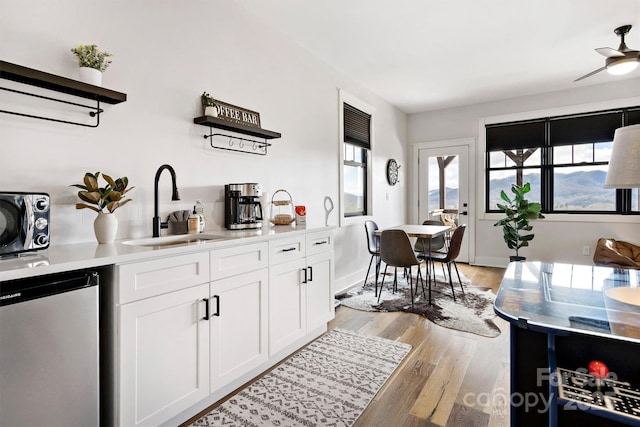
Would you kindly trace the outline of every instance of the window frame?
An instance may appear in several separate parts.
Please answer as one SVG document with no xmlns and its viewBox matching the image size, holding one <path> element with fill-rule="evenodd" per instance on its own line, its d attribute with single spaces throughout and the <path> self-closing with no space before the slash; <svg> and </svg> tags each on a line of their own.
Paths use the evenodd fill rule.
<svg viewBox="0 0 640 427">
<path fill-rule="evenodd" d="M 373 155 L 375 147 L 375 109 L 370 105 L 344 90 L 339 89 L 339 136 L 338 140 L 339 144 L 339 193 L 340 197 L 339 204 L 339 226 L 345 226 L 356 225 L 373 218 L 372 168 L 373 162 Z M 345 157 L 345 143 L 351 143 L 344 140 L 344 103 L 369 115 L 370 115 L 370 139 L 369 148 L 364 150 L 366 154 L 366 167 L 364 185 L 364 195 L 365 199 L 364 204 L 366 211 L 362 214 L 345 214 L 344 197 L 344 193 L 345 179 L 344 175 Z"/>
<path fill-rule="evenodd" d="M 493 116 L 482 117 L 478 119 L 478 141 L 480 153 L 484 154 L 476 157 L 477 165 L 477 192 L 484 202 L 482 206 L 477 207 L 478 220 L 496 220 L 502 215 L 499 211 L 487 210 L 488 184 L 487 166 L 488 162 L 486 130 L 486 125 L 512 122 L 536 120 L 542 118 L 587 114 L 592 112 L 627 109 L 634 110 L 632 114 L 637 117 L 640 113 L 637 108 L 640 104 L 638 97 L 631 97 L 585 104 L 551 108 L 539 110 Z M 574 214 L 563 211 L 555 211 L 547 214 L 547 220 L 556 221 L 587 222 L 637 223 L 639 216 L 637 210 L 628 214 L 622 214 L 609 211 L 601 213 L 579 211 Z M 629 190 L 635 198 L 638 190 Z"/>
</svg>

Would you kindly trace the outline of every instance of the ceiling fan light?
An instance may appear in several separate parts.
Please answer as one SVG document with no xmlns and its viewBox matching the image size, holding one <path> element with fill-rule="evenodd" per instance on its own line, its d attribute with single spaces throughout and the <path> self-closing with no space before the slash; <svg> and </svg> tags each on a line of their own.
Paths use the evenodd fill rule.
<svg viewBox="0 0 640 427">
<path fill-rule="evenodd" d="M 614 62 L 608 65 L 607 66 L 607 70 L 610 74 L 615 75 L 621 75 L 626 74 L 636 69 L 638 65 L 639 58 L 627 58 L 625 59 L 621 59 Z"/>
</svg>

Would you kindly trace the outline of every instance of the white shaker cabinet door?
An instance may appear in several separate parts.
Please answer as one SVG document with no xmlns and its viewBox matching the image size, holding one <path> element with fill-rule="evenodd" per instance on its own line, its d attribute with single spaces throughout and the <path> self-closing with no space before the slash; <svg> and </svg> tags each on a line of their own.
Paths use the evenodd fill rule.
<svg viewBox="0 0 640 427">
<path fill-rule="evenodd" d="M 146 426 L 157 425 L 186 409 L 209 395 L 209 352 L 210 342 L 209 321 L 205 320 L 205 300 L 209 294 L 209 283 L 120 306 L 120 369 L 119 426 Z"/>
<path fill-rule="evenodd" d="M 309 331 L 322 326 L 326 326 L 327 322 L 333 319 L 335 315 L 334 294 L 333 296 L 332 288 L 334 265 L 334 252 L 330 251 L 307 257 L 307 283 L 305 284 L 307 295 L 306 299 L 307 303 L 307 330 Z"/>
<path fill-rule="evenodd" d="M 211 393 L 215 391 L 265 362 L 268 360 L 268 269 L 259 270 L 212 282 L 211 287 L 210 309 L 211 343 Z"/>
<path fill-rule="evenodd" d="M 273 355 L 306 335 L 306 290 L 303 283 L 305 264 L 305 258 L 269 267 L 269 337 L 270 355 Z"/>
</svg>

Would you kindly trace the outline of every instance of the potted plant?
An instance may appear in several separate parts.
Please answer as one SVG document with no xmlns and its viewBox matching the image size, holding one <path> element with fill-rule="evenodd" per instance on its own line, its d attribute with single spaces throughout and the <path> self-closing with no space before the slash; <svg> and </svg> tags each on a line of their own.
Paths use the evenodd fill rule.
<svg viewBox="0 0 640 427">
<path fill-rule="evenodd" d="M 201 100 L 203 108 L 204 115 L 207 116 L 218 117 L 218 112 L 214 97 L 213 99 L 207 92 L 203 92 L 201 96 Z"/>
<path fill-rule="evenodd" d="M 128 188 L 128 178 L 124 177 L 114 180 L 109 175 L 103 174 L 102 177 L 106 181 L 107 185 L 103 187 L 99 186 L 98 180 L 100 176 L 100 172 L 92 173 L 88 172 L 84 175 L 83 184 L 73 184 L 72 186 L 80 189 L 77 194 L 83 202 L 75 204 L 76 209 L 89 209 L 93 210 L 99 214 L 94 222 L 94 229 L 98 243 L 112 243 L 115 239 L 118 224 L 116 217 L 112 215 L 115 210 L 131 201 L 133 199 L 123 197 L 135 187 Z"/>
<path fill-rule="evenodd" d="M 497 204 L 498 208 L 505 213 L 505 217 L 493 225 L 503 227 L 504 240 L 509 249 L 515 250 L 515 256 L 510 256 L 510 261 L 521 261 L 526 258 L 519 256 L 519 249 L 523 247 L 529 246 L 529 242 L 534 238 L 534 234 L 525 234 L 533 229 L 530 220 L 545 218 L 541 211 L 542 207 L 540 203 L 532 203 L 527 200 L 525 196 L 531 189 L 530 183 L 526 183 L 522 186 L 512 185 L 511 190 L 514 194 L 514 198 L 510 199 L 508 195 L 502 190 L 500 196 L 506 204 Z"/>
<path fill-rule="evenodd" d="M 72 48 L 70 51 L 76 55 L 78 62 L 81 81 L 98 86 L 101 86 L 102 80 L 102 72 L 105 71 L 111 62 L 108 58 L 113 56 L 113 54 L 99 50 L 95 44 L 89 45 L 80 45 L 76 48 Z"/>
</svg>

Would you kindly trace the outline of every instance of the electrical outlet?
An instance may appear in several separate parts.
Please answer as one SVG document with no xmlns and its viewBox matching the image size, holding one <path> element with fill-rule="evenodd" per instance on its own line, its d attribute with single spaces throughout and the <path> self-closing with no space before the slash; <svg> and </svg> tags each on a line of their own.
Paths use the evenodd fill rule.
<svg viewBox="0 0 640 427">
<path fill-rule="evenodd" d="M 590 254 L 590 246 L 583 246 L 582 250 L 582 254 L 585 256 L 589 256 Z"/>
</svg>

